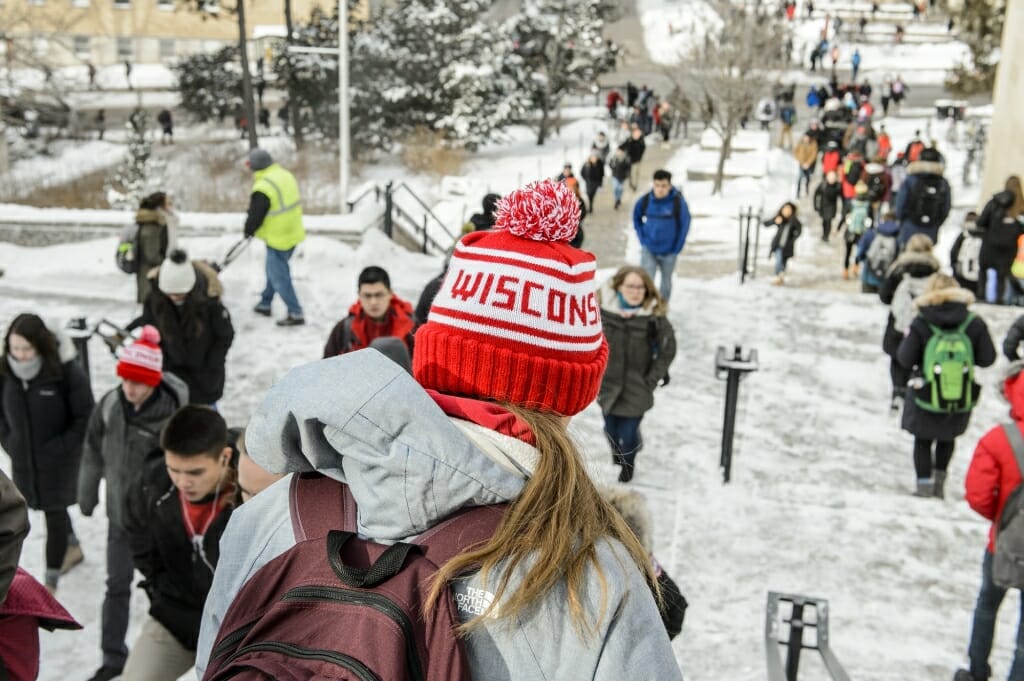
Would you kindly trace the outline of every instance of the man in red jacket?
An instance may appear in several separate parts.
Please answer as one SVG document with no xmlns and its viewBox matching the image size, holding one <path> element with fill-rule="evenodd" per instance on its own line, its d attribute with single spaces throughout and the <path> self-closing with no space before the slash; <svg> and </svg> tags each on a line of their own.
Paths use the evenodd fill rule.
<svg viewBox="0 0 1024 681">
<path fill-rule="evenodd" d="M 412 305 L 392 292 L 388 273 L 381 267 L 369 266 L 360 273 L 358 280 L 358 301 L 350 307 L 348 316 L 335 325 L 325 346 L 323 357 L 327 358 L 368 347 L 375 339 L 383 337 L 394 337 L 402 340 L 411 357 L 413 346 L 413 334 L 416 324 Z"/>
<path fill-rule="evenodd" d="M 988 659 L 992 648 L 997 611 L 1007 591 L 994 583 L 992 572 L 995 528 L 1011 492 L 1021 483 L 1022 478 L 1013 449 L 1002 426 L 995 426 L 977 444 L 965 481 L 966 499 L 973 510 L 992 522 L 989 533 L 989 540 L 982 564 L 982 581 L 975 609 L 968 654 L 970 661 L 970 670 L 958 669 L 953 681 L 984 681 L 990 678 L 991 670 Z M 1009 404 L 1013 425 L 1020 429 L 1024 427 L 1024 360 L 1011 364 L 1011 374 L 1004 380 L 1003 393 Z M 1008 676 L 1009 681 L 1024 679 L 1024 632 L 1019 623 L 1014 661 Z"/>
</svg>

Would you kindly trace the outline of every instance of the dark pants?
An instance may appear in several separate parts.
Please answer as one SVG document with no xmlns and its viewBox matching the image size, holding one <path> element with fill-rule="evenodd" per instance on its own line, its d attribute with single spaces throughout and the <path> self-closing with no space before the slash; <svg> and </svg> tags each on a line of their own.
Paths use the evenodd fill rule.
<svg viewBox="0 0 1024 681">
<path fill-rule="evenodd" d="M 594 199 L 597 193 L 601 186 L 600 184 L 592 185 L 588 182 L 586 185 L 586 191 L 588 199 L 588 204 L 589 212 L 592 213 L 594 212 Z"/>
<path fill-rule="evenodd" d="M 997 614 L 1007 590 L 995 585 L 992 576 L 992 554 L 986 550 L 982 565 L 982 580 L 975 608 L 968 654 L 970 661 L 970 671 L 975 681 L 987 681 L 992 674 L 988 661 L 993 644 Z M 1024 600 L 1022 600 L 1022 615 L 1018 622 L 1015 652 L 1007 681 L 1024 681 L 1024 630 L 1020 625 L 1024 617 Z"/>
<path fill-rule="evenodd" d="M 805 192 L 809 194 L 809 187 L 812 176 L 815 169 L 813 166 L 809 168 L 800 168 L 800 176 L 798 177 L 797 198 L 799 198 L 801 194 L 801 188 L 803 188 Z"/>
<path fill-rule="evenodd" d="M 852 235 L 848 232 L 844 239 L 844 264 L 843 266 L 844 270 L 849 268 L 852 254 L 860 239 L 860 235 Z"/>
<path fill-rule="evenodd" d="M 621 457 L 628 465 L 633 465 L 637 454 L 642 445 L 639 429 L 642 417 L 624 417 L 611 414 L 604 414 L 605 433 L 616 455 Z"/>
<path fill-rule="evenodd" d="M 907 384 L 911 375 L 911 371 L 905 368 L 893 357 L 890 359 L 890 374 L 893 390 L 893 397 L 897 396 L 901 397 L 905 396 L 907 389 Z"/>
<path fill-rule="evenodd" d="M 823 241 L 827 241 L 832 230 L 832 224 L 834 217 L 829 217 L 828 219 L 822 218 Z"/>
<path fill-rule="evenodd" d="M 931 479 L 934 471 L 946 472 L 954 451 L 954 441 L 937 441 L 915 438 L 913 454 L 914 464 L 917 478 L 923 480 Z M 934 444 L 934 456 L 933 453 L 933 442 Z"/>
<path fill-rule="evenodd" d="M 73 534 L 73 530 L 70 517 L 66 509 L 45 512 L 46 532 L 46 566 L 48 570 L 60 570 L 67 550 L 70 538 Z"/>
<path fill-rule="evenodd" d="M 128 649 L 125 641 L 129 623 L 129 614 L 131 591 L 134 574 L 134 566 L 127 532 L 123 528 L 109 525 L 106 553 L 107 568 L 106 592 L 102 606 L 101 625 L 102 629 L 101 646 L 103 653 L 103 665 L 122 670 L 128 655 Z"/>
</svg>

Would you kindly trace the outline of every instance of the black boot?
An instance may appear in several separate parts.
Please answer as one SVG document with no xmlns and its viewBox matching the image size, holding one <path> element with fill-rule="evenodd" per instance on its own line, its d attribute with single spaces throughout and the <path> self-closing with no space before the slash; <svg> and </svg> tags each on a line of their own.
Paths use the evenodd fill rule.
<svg viewBox="0 0 1024 681">
<path fill-rule="evenodd" d="M 620 473 L 618 477 L 619 482 L 627 483 L 631 481 L 633 477 L 635 469 L 635 463 L 636 453 L 628 455 L 623 455 Z"/>
</svg>

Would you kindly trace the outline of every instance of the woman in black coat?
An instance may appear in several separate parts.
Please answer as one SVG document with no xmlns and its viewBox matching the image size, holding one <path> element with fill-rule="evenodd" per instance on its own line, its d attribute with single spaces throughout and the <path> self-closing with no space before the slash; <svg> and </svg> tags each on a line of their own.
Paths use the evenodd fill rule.
<svg viewBox="0 0 1024 681">
<path fill-rule="evenodd" d="M 667 380 L 668 369 L 676 353 L 674 330 L 665 313 L 665 306 L 649 274 L 640 267 L 627 266 L 621 268 L 598 292 L 602 321 L 609 348 L 609 359 L 597 399 L 605 419 L 605 432 L 613 450 L 613 462 L 621 467 L 619 480 L 626 483 L 633 477 L 636 456 L 642 446 L 639 428 L 644 414 L 653 406 L 655 389 L 662 380 Z"/>
<path fill-rule="evenodd" d="M 939 271 L 940 264 L 933 254 L 933 241 L 925 234 L 916 234 L 909 240 L 905 249 L 890 266 L 879 292 L 880 301 L 890 307 L 883 336 L 882 349 L 890 358 L 890 376 L 892 384 L 891 409 L 896 412 L 905 396 L 907 383 L 910 378 L 910 371 L 904 368 L 897 359 L 897 351 L 907 329 L 917 315 L 913 305 L 914 296 L 924 290 L 930 277 Z"/>
<path fill-rule="evenodd" d="M 775 260 L 775 271 L 776 277 L 772 284 L 779 285 L 784 284 L 784 278 L 787 262 L 794 256 L 795 241 L 801 235 L 802 229 L 801 223 L 797 217 L 797 206 L 791 202 L 786 202 L 780 209 L 777 215 L 773 218 L 764 222 L 765 226 L 778 228 L 770 246 L 770 254 Z"/>
<path fill-rule="evenodd" d="M 82 560 L 82 553 L 74 534 L 67 508 L 76 503 L 77 481 L 85 430 L 94 402 L 88 379 L 76 360 L 74 345 L 66 338 L 59 343 L 54 333 L 35 314 L 21 314 L 13 320 L 4 338 L 3 361 L 0 365 L 0 444 L 12 459 L 13 480 L 31 508 L 44 511 L 46 520 L 46 585 L 53 593 L 56 589 L 60 574 Z"/>
<path fill-rule="evenodd" d="M 989 302 L 1003 305 L 1006 295 L 1006 287 L 1008 283 L 1016 288 L 1016 280 L 1011 275 L 1010 270 L 1018 251 L 1018 238 L 1024 231 L 1024 196 L 1022 192 L 1020 179 L 1012 175 L 1006 182 L 1004 191 L 996 193 L 987 203 L 976 221 L 977 228 L 982 234 L 982 245 L 979 257 L 979 274 L 976 295 L 983 300 L 987 299 L 988 277 L 988 269 L 995 269 L 995 299 Z"/>
<path fill-rule="evenodd" d="M 962 328 L 970 342 L 975 366 L 990 367 L 996 359 L 996 351 L 984 320 L 970 313 L 968 306 L 974 302 L 974 296 L 959 286 L 955 279 L 946 275 L 938 274 L 932 276 L 925 291 L 914 301 L 919 313 L 897 351 L 897 359 L 904 368 L 914 371 L 916 375 L 909 385 L 902 421 L 902 428 L 914 436 L 914 463 L 917 476 L 916 496 L 935 496 L 943 499 L 947 467 L 953 454 L 956 437 L 964 433 L 969 423 L 971 410 L 938 412 L 926 409 L 917 401 L 928 402 L 929 397 L 928 386 L 922 374 L 927 344 L 938 329 L 944 330 Z M 963 388 L 972 395 L 971 406 L 976 402 L 980 387 L 973 382 Z"/>
</svg>

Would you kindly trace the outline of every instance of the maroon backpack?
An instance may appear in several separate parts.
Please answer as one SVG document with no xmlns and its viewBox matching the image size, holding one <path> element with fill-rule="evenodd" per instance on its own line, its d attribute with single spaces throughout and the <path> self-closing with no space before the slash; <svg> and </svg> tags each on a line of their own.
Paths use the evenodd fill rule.
<svg viewBox="0 0 1024 681">
<path fill-rule="evenodd" d="M 350 681 L 471 681 L 465 650 L 455 630 L 459 622 L 451 592 L 437 603 L 428 619 L 423 617 L 423 606 L 438 569 L 451 558 L 492 536 L 503 516 L 504 505 L 463 509 L 416 538 L 414 543 L 401 542 L 388 546 L 360 539 L 355 532 L 357 508 L 348 486 L 318 474 L 294 474 L 291 484 L 289 506 L 297 545 L 259 569 L 244 585 L 225 614 L 203 681 L 325 680 Z"/>
</svg>

